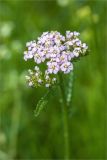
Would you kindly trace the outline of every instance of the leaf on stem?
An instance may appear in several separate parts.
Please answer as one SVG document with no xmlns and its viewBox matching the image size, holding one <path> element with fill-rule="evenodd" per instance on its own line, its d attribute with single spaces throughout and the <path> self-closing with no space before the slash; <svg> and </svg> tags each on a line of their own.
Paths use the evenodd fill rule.
<svg viewBox="0 0 107 160">
<path fill-rule="evenodd" d="M 38 101 L 36 108 L 34 111 L 34 115 L 37 117 L 47 104 L 48 102 L 50 91 L 52 89 L 49 89 L 47 93 Z"/>
</svg>

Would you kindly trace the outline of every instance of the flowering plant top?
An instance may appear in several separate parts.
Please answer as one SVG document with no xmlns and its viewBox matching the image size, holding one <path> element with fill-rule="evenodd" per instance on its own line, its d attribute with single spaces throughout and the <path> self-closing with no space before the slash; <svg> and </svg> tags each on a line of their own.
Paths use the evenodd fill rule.
<svg viewBox="0 0 107 160">
<path fill-rule="evenodd" d="M 28 70 L 29 74 L 26 77 L 27 80 L 29 84 L 29 86 L 35 86 L 33 87 L 44 86 L 49 87 L 57 82 L 57 76 L 58 72 L 62 72 L 65 74 L 67 74 L 73 70 L 73 63 L 72 63 L 75 58 L 78 59 L 80 56 L 85 55 L 87 50 L 88 50 L 88 45 L 87 47 L 86 43 L 82 43 L 80 39 L 77 37 L 81 34 L 75 31 L 74 32 L 66 31 L 65 37 L 58 32 L 56 31 L 52 31 L 50 32 L 45 32 L 40 36 L 42 37 L 38 37 L 37 41 L 35 40 L 31 41 L 26 43 L 27 51 L 24 52 L 24 60 L 26 61 L 30 59 L 34 59 L 35 65 L 35 66 L 34 70 Z M 44 63 L 46 67 L 46 70 L 44 71 L 43 72 L 40 68 L 40 64 L 43 63 Z"/>
</svg>

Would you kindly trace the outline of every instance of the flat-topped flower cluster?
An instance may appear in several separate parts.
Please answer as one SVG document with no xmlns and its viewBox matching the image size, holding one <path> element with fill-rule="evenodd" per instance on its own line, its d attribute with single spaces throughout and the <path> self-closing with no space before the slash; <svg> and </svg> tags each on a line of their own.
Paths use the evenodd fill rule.
<svg viewBox="0 0 107 160">
<path fill-rule="evenodd" d="M 85 44 L 87 43 L 82 43 L 80 39 L 77 37 L 81 34 L 75 31 L 74 32 L 66 31 L 66 35 L 64 36 L 59 33 L 60 32 L 54 31 L 50 31 L 52 32 L 45 32 L 40 36 L 42 37 L 38 37 L 37 41 L 34 40 L 26 43 L 27 51 L 24 52 L 24 60 L 26 61 L 30 59 L 34 59 L 34 61 L 36 64 L 34 71 L 30 70 L 29 71 L 29 75 L 25 77 L 28 81 L 29 82 L 29 86 L 39 86 L 44 85 L 47 87 L 48 87 L 53 84 L 56 83 L 56 76 L 58 72 L 62 72 L 65 74 L 66 74 L 73 70 L 73 65 L 72 63 L 74 58 L 77 58 L 81 56 L 81 55 L 85 55 L 86 52 L 88 48 L 89 47 Z M 46 69 L 44 73 L 40 70 L 40 65 L 41 63 L 45 63 L 46 65 Z"/>
</svg>

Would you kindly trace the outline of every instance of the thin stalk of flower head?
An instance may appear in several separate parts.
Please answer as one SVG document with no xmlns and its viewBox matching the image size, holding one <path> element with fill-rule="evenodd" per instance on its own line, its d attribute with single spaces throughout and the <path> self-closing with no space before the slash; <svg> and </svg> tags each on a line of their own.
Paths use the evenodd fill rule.
<svg viewBox="0 0 107 160">
<path fill-rule="evenodd" d="M 68 160 L 69 158 L 69 150 L 70 152 L 69 145 L 69 134 L 68 127 L 69 129 L 68 122 L 69 122 L 68 119 L 68 107 L 66 103 L 65 95 L 64 88 L 62 75 L 60 73 L 59 77 L 60 83 L 59 82 L 60 91 L 62 99 L 62 104 L 61 102 L 62 106 L 61 104 L 62 110 L 63 123 L 64 131 L 64 147 L 65 145 L 64 152 L 65 150 L 64 156 L 65 160 Z"/>
</svg>

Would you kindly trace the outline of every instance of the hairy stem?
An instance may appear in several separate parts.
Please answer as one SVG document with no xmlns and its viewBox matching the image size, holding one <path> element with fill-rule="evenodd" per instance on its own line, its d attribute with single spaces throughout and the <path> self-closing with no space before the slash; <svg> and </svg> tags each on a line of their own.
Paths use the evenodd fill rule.
<svg viewBox="0 0 107 160">
<path fill-rule="evenodd" d="M 68 109 L 66 108 L 68 108 L 66 103 L 66 99 L 64 91 L 64 87 L 63 82 L 62 75 L 59 75 L 60 83 L 59 84 L 62 100 L 62 104 L 61 102 L 62 106 L 62 112 L 63 116 L 62 114 L 63 118 L 64 132 L 64 136 L 65 150 L 64 148 L 65 152 L 65 156 L 64 154 L 65 157 L 65 160 L 68 160 L 69 158 L 69 139 L 68 124 Z"/>
</svg>

